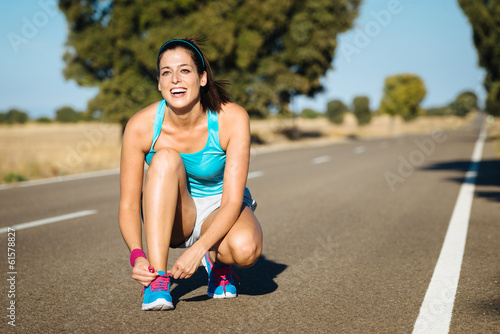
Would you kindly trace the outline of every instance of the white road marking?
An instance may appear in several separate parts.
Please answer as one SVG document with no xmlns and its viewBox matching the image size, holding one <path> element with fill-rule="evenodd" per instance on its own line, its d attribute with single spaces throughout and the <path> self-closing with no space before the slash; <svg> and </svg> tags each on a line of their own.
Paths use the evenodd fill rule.
<svg viewBox="0 0 500 334">
<path fill-rule="evenodd" d="M 39 185 L 55 183 L 73 180 L 77 180 L 90 178 L 111 175 L 119 174 L 119 168 L 115 169 L 100 171 L 83 173 L 79 174 L 70 175 L 55 177 L 48 178 L 36 180 L 25 181 L 17 183 L 11 184 L 0 185 L 0 190 L 2 190 L 20 187 L 25 187 Z"/>
<path fill-rule="evenodd" d="M 76 218 L 91 215 L 97 213 L 97 210 L 84 210 L 86 211 L 81 211 L 54 217 L 19 224 L 4 228 L 0 228 L 0 234 L 8 232 L 8 229 L 20 230 L 29 228 L 48 224 Z"/>
<path fill-rule="evenodd" d="M 253 172 L 249 172 L 247 178 L 247 179 L 251 179 L 263 176 L 264 174 L 264 172 L 260 171 L 255 171 Z"/>
<path fill-rule="evenodd" d="M 364 146 L 358 146 L 354 149 L 354 153 L 357 154 L 364 153 L 366 151 L 366 147 Z"/>
<path fill-rule="evenodd" d="M 486 130 L 483 125 L 479 138 L 476 142 L 471 160 L 471 164 L 461 187 L 455 207 L 448 228 L 441 252 L 439 257 L 430 283 L 413 330 L 413 334 L 422 333 L 448 333 L 451 320 L 453 307 L 461 269 L 467 234 L 469 220 L 478 168 L 480 163 L 485 139 L 486 139 Z"/>
<path fill-rule="evenodd" d="M 322 156 L 314 158 L 312 161 L 313 164 L 320 164 L 328 162 L 331 160 L 331 157 L 327 155 L 323 156 Z"/>
</svg>

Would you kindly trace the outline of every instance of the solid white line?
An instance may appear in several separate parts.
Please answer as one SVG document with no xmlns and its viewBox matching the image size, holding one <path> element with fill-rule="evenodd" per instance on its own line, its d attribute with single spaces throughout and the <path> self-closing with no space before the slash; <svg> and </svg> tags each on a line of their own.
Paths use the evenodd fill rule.
<svg viewBox="0 0 500 334">
<path fill-rule="evenodd" d="M 327 155 L 326 156 L 322 156 L 314 158 L 312 161 L 313 164 L 320 164 L 328 162 L 331 160 L 331 157 Z"/>
<path fill-rule="evenodd" d="M 119 168 L 114 169 L 99 171 L 77 174 L 55 177 L 48 178 L 35 180 L 25 181 L 17 183 L 0 185 L 0 190 L 2 190 L 20 187 L 24 187 L 62 182 L 67 181 L 84 179 L 112 175 L 119 174 Z"/>
<path fill-rule="evenodd" d="M 86 211 L 81 211 L 54 217 L 19 224 L 4 228 L 0 228 L 0 234 L 8 232 L 9 228 L 15 230 L 15 231 L 29 228 L 48 224 L 76 218 L 91 215 L 97 213 L 97 210 L 84 210 Z"/>
<path fill-rule="evenodd" d="M 451 320 L 455 296 L 458 284 L 467 235 L 468 226 L 477 174 L 478 169 L 482 154 L 485 138 L 486 140 L 486 130 L 484 126 L 475 145 L 470 166 L 460 190 L 456 204 L 452 215 L 439 258 L 413 330 L 413 334 L 428 333 L 448 333 Z"/>
<path fill-rule="evenodd" d="M 253 172 L 249 172 L 247 178 L 248 179 L 250 179 L 260 177 L 264 175 L 265 174 L 261 171 L 255 171 Z"/>
</svg>

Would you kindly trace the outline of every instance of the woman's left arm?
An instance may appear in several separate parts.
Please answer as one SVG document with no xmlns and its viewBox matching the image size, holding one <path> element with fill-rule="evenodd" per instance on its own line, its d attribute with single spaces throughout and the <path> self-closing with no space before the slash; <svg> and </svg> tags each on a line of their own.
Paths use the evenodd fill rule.
<svg viewBox="0 0 500 334">
<path fill-rule="evenodd" d="M 220 138 L 226 143 L 226 163 L 223 184 L 223 189 L 221 205 L 213 221 L 198 242 L 203 249 L 207 251 L 227 234 L 240 215 L 248 173 L 250 152 L 250 127 L 248 114 L 245 109 L 234 103 L 230 103 L 224 106 L 222 113 L 219 117 L 224 119 L 219 122 L 219 133 L 224 135 Z"/>
<path fill-rule="evenodd" d="M 240 214 L 243 200 L 249 166 L 250 146 L 250 130 L 248 114 L 242 107 L 233 103 L 230 103 L 225 105 L 222 111 L 223 115 L 219 114 L 219 134 L 224 133 L 220 138 L 222 148 L 226 150 L 226 163 L 223 182 L 223 189 L 221 205 L 212 221 L 208 224 L 204 224 L 202 231 L 204 231 L 199 239 L 179 257 L 169 272 L 173 278 L 188 278 L 196 271 L 204 255 L 219 241 L 226 235 L 237 220 Z"/>
</svg>

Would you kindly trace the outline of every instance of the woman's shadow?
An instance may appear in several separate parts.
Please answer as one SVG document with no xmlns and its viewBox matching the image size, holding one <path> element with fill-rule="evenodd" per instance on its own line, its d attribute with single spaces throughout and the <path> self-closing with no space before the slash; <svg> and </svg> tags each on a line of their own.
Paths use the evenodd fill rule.
<svg viewBox="0 0 500 334">
<path fill-rule="evenodd" d="M 274 292 L 278 286 L 274 279 L 282 272 L 286 269 L 287 265 L 277 263 L 266 259 L 265 256 L 260 256 L 258 260 L 252 267 L 244 269 L 233 267 L 234 271 L 239 278 L 235 279 L 237 286 L 238 295 L 264 295 Z M 193 276 L 187 280 L 181 279 L 171 281 L 177 285 L 171 290 L 171 295 L 175 305 L 181 300 L 186 302 L 208 300 L 209 298 L 206 293 L 206 288 L 202 295 L 183 299 L 182 297 L 190 292 L 199 288 L 207 286 L 208 279 L 207 274 L 203 266 L 200 266 Z"/>
</svg>

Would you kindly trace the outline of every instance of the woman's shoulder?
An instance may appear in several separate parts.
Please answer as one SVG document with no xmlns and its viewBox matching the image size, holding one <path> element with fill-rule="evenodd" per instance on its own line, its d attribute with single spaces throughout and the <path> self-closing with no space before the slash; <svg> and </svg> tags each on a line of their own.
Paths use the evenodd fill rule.
<svg viewBox="0 0 500 334">
<path fill-rule="evenodd" d="M 156 112 L 158 106 L 161 101 L 157 101 L 149 105 L 135 113 L 129 120 L 126 126 L 126 131 L 128 128 L 132 132 L 138 134 L 144 134 L 151 131 L 154 123 L 154 119 Z"/>
<path fill-rule="evenodd" d="M 247 111 L 241 106 L 233 102 L 229 102 L 222 105 L 221 108 L 219 115 L 220 115 L 222 119 L 229 123 L 238 122 L 248 123 L 249 119 Z"/>
<path fill-rule="evenodd" d="M 250 136 L 250 127 L 248 114 L 246 110 L 238 104 L 232 102 L 228 102 L 230 103 L 223 104 L 219 113 L 219 122 L 221 145 L 225 151 L 229 142 L 230 138 L 236 137 L 240 137 L 245 138 Z"/>
</svg>

